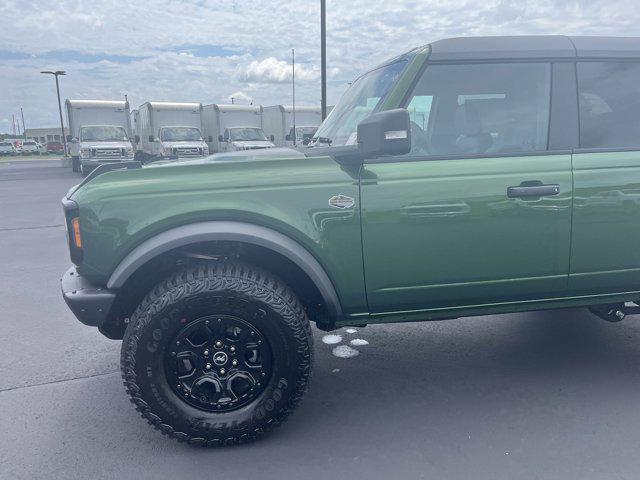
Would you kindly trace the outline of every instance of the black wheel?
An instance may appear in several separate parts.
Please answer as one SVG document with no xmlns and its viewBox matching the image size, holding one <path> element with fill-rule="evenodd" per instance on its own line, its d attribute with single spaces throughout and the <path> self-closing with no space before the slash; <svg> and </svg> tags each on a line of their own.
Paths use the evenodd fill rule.
<svg viewBox="0 0 640 480">
<path fill-rule="evenodd" d="M 175 274 L 155 287 L 142 302 L 132 317 L 123 340 L 121 362 L 124 385 L 138 411 L 158 430 L 178 440 L 204 446 L 232 445 L 253 440 L 282 422 L 298 404 L 307 387 L 312 363 L 312 337 L 309 322 L 302 306 L 290 289 L 279 280 L 262 269 L 242 263 L 210 263 L 193 266 Z"/>
</svg>

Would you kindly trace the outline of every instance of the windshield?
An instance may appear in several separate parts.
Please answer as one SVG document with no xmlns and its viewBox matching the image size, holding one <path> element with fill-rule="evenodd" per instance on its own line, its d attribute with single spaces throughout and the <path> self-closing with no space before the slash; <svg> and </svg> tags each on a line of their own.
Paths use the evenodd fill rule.
<svg viewBox="0 0 640 480">
<path fill-rule="evenodd" d="M 267 140 L 261 128 L 249 128 L 245 127 L 243 128 L 233 128 L 229 129 L 229 137 L 231 141 L 265 141 Z"/>
<path fill-rule="evenodd" d="M 161 141 L 202 141 L 202 136 L 198 128 L 192 127 L 165 127 L 160 130 L 160 137 Z"/>
<path fill-rule="evenodd" d="M 80 141 L 127 141 L 128 137 L 123 127 L 115 126 L 89 126 L 80 128 Z"/>
<path fill-rule="evenodd" d="M 300 127 L 296 127 L 296 138 L 299 139 L 312 138 L 318 129 L 318 127 L 316 126 L 304 126 Z"/>
<path fill-rule="evenodd" d="M 30 146 L 35 146 L 36 144 L 35 142 L 27 141 L 28 142 L 23 142 L 23 145 Z"/>
<path fill-rule="evenodd" d="M 334 146 L 350 145 L 356 143 L 357 124 L 377 107 L 399 77 L 407 63 L 406 58 L 371 71 L 358 78 L 344 94 L 330 114 L 319 128 L 315 136 L 316 145 L 327 144 Z"/>
</svg>

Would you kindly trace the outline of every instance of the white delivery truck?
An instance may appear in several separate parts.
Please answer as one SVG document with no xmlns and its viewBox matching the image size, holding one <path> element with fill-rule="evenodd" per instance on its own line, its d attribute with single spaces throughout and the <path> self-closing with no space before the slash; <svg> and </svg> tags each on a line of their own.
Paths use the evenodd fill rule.
<svg viewBox="0 0 640 480">
<path fill-rule="evenodd" d="M 202 133 L 202 105 L 198 103 L 151 102 L 146 102 L 138 108 L 138 135 L 136 139 L 143 161 L 162 159 L 196 158 L 209 155 L 209 150 Z"/>
<path fill-rule="evenodd" d="M 206 139 L 211 153 L 242 150 L 271 148 L 275 145 L 268 140 L 262 128 L 262 107 L 251 105 L 235 105 L 212 104 L 203 106 L 203 127 Z"/>
<path fill-rule="evenodd" d="M 263 124 L 265 133 L 273 142 L 277 146 L 293 146 L 295 137 L 295 145 L 300 146 L 308 144 L 322 121 L 321 107 L 307 106 L 295 106 L 295 134 L 293 130 L 294 115 L 293 114 L 294 110 L 292 106 L 278 105 L 273 106 L 268 106 L 263 108 Z"/>
<path fill-rule="evenodd" d="M 132 160 L 134 155 L 133 147 L 130 138 L 130 122 L 129 103 L 124 101 L 84 100 L 66 100 L 66 107 L 68 119 L 69 131 L 68 142 L 74 171 L 81 171 L 84 176 L 101 164 Z"/>
</svg>

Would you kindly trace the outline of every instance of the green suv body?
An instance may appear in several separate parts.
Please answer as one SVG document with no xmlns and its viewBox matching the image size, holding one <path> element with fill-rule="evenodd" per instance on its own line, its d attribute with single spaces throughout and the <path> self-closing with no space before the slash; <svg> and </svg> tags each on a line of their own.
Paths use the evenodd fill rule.
<svg viewBox="0 0 640 480">
<path fill-rule="evenodd" d="M 220 154 L 203 159 L 141 168 L 135 163 L 97 170 L 63 199 L 73 266 L 63 277 L 64 298 L 81 322 L 98 327 L 109 338 L 123 338 L 123 373 L 128 391 L 143 414 L 162 431 L 183 440 L 210 445 L 251 440 L 286 416 L 298 400 L 306 384 L 311 355 L 308 320 L 325 330 L 371 323 L 426 320 L 539 309 L 587 306 L 608 320 L 620 320 L 640 297 L 640 39 L 547 36 L 463 38 L 438 41 L 400 56 L 357 78 L 318 130 L 310 148 Z M 260 343 L 238 340 L 244 330 L 260 337 Z M 228 325 L 217 332 L 211 324 Z"/>
</svg>

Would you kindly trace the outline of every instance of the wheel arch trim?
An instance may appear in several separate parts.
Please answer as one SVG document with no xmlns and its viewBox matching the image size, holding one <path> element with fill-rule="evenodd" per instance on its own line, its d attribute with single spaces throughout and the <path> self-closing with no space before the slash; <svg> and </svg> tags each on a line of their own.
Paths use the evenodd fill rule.
<svg viewBox="0 0 640 480">
<path fill-rule="evenodd" d="M 286 257 L 302 269 L 318 289 L 326 304 L 329 315 L 334 321 L 342 316 L 342 308 L 333 283 L 322 266 L 311 253 L 296 241 L 285 235 L 269 228 L 249 223 L 230 221 L 206 221 L 179 226 L 163 232 L 144 241 L 127 254 L 114 270 L 107 283 L 107 289 L 117 289 L 122 287 L 128 278 L 143 265 L 157 256 L 174 249 L 194 243 L 210 241 L 237 241 L 267 248 Z"/>
</svg>

